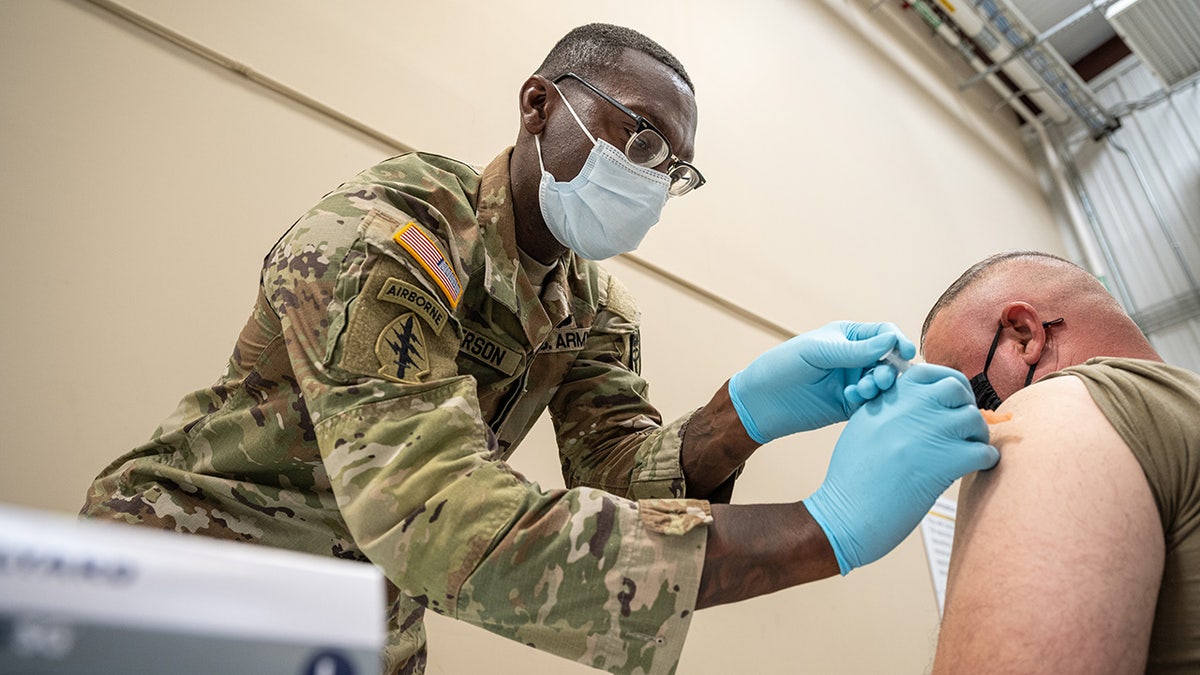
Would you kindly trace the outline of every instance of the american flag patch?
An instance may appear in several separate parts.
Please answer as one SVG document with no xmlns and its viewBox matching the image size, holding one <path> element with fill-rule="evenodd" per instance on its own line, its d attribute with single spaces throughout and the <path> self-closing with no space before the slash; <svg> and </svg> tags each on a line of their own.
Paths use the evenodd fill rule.
<svg viewBox="0 0 1200 675">
<path fill-rule="evenodd" d="M 415 223 L 410 221 L 392 238 L 412 255 L 433 278 L 447 296 L 452 309 L 457 306 L 462 291 L 458 277 L 436 244 Z"/>
</svg>

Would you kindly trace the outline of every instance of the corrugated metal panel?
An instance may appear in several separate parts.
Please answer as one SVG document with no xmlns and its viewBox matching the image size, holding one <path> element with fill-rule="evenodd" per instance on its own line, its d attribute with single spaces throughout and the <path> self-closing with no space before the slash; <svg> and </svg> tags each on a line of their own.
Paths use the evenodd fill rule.
<svg viewBox="0 0 1200 675">
<path fill-rule="evenodd" d="M 1169 329 L 1159 331 L 1151 335 L 1150 339 L 1153 346 L 1163 357 L 1167 362 L 1194 370 L 1200 370 L 1193 359 L 1190 363 L 1189 358 L 1195 359 L 1197 347 L 1200 342 L 1200 322 L 1193 320 Z"/>
<path fill-rule="evenodd" d="M 1173 86 L 1200 71 L 1200 4 L 1193 0 L 1121 0 L 1106 11 L 1106 17 L 1129 47 L 1166 86 Z"/>
<path fill-rule="evenodd" d="M 1155 102 L 1163 86 L 1139 60 L 1130 57 L 1091 84 L 1101 103 L 1111 110 L 1135 109 L 1121 117 L 1122 127 L 1105 140 L 1093 141 L 1077 132 L 1066 146 L 1093 207 L 1099 231 L 1112 255 L 1113 274 L 1120 275 L 1131 296 L 1128 309 L 1167 361 L 1200 371 L 1200 87 L 1195 83 Z"/>
</svg>

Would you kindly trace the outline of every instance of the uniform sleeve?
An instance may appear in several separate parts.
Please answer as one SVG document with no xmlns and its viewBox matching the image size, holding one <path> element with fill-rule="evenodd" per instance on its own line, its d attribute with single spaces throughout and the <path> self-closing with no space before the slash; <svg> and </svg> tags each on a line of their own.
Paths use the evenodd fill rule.
<svg viewBox="0 0 1200 675">
<path fill-rule="evenodd" d="M 640 336 L 639 313 L 630 292 L 612 275 L 601 274 L 603 302 L 584 347 L 570 368 L 550 405 L 568 485 L 592 486 L 635 499 L 688 497 L 688 493 L 681 461 L 681 445 L 686 427 L 695 411 L 665 425 L 648 397 L 648 384 L 640 375 Z"/>
<path fill-rule="evenodd" d="M 338 203 L 303 218 L 273 251 L 264 270 L 263 287 L 280 319 L 291 360 L 339 512 L 358 546 L 402 592 L 440 613 L 465 620 L 507 637 L 612 672 L 673 672 L 696 599 L 705 543 L 706 503 L 683 500 L 637 503 L 588 488 L 544 493 L 495 458 L 493 436 L 481 418 L 473 379 L 456 372 L 457 326 L 426 306 L 432 298 L 449 311 L 447 292 L 391 241 L 410 217 L 396 210 Z"/>
</svg>

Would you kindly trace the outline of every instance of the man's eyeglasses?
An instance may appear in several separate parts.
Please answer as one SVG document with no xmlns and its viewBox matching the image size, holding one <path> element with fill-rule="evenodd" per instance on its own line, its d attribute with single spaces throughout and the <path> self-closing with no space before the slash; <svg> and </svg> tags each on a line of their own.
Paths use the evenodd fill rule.
<svg viewBox="0 0 1200 675">
<path fill-rule="evenodd" d="M 578 75 L 570 72 L 553 79 L 554 85 L 568 78 L 576 80 L 633 119 L 636 123 L 636 127 L 626 144 L 624 151 L 629 160 L 640 166 L 654 168 L 670 158 L 666 172 L 670 179 L 669 194 L 675 197 L 681 196 L 705 184 L 705 179 L 696 167 L 673 154 L 671 147 L 665 136 L 643 117 Z"/>
</svg>

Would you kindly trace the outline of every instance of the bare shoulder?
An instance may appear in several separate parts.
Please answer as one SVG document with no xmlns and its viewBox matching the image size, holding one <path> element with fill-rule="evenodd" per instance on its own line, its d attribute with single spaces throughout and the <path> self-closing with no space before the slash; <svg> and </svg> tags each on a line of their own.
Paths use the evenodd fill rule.
<svg viewBox="0 0 1200 675">
<path fill-rule="evenodd" d="M 1012 495 L 1014 502 L 995 514 L 1022 515 L 1027 508 L 1042 510 L 1047 500 L 1064 508 L 1100 486 L 1083 478 L 1093 475 L 1098 466 L 1111 467 L 1115 477 L 1133 482 L 1140 477 L 1136 461 L 1121 438 L 1091 398 L 1084 383 L 1075 377 L 1061 377 L 1042 381 L 1018 392 L 1007 400 L 997 412 L 1006 413 L 1007 421 L 989 425 L 992 443 L 1002 454 L 996 469 L 974 475 L 964 482 L 961 498 L 969 510 L 987 494 L 998 492 L 1003 496 Z"/>
<path fill-rule="evenodd" d="M 1082 381 L 1074 377 L 1060 377 L 1041 381 L 1016 393 L 1003 404 L 998 412 L 1006 413 L 1010 416 L 1008 420 L 991 426 L 993 444 L 1002 451 L 1006 448 L 1023 462 L 1048 461 L 1044 453 L 1071 454 L 1086 449 L 1085 437 L 1092 442 L 1101 441 L 1109 448 L 1114 440 L 1123 449 L 1124 444 L 1094 402 Z M 1036 447 L 1040 455 L 1025 458 Z"/>
<path fill-rule="evenodd" d="M 999 410 L 1012 418 L 991 426 L 991 441 L 1002 453 L 998 467 L 965 480 L 959 495 L 958 520 L 935 672 L 1050 672 L 1059 673 L 1142 672 L 1163 560 L 1163 538 L 1153 497 L 1137 460 L 1091 398 L 1085 385 L 1075 377 L 1060 377 L 1039 382 L 1011 397 Z"/>
</svg>

